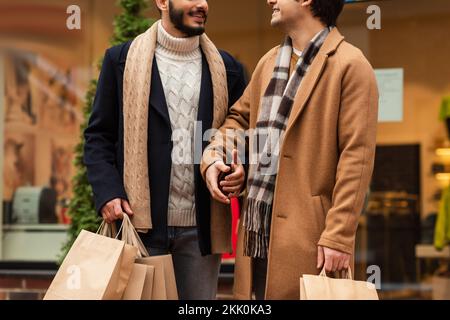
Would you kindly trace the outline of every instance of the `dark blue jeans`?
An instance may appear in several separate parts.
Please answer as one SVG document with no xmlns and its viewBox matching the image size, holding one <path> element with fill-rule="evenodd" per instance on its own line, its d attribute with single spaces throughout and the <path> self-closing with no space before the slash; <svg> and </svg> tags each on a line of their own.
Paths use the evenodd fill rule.
<svg viewBox="0 0 450 320">
<path fill-rule="evenodd" d="M 169 249 L 167 250 L 159 248 L 148 248 L 150 255 L 153 256 L 168 254 L 172 254 L 175 274 L 179 298 L 181 300 L 212 300 L 216 299 L 219 271 L 220 269 L 221 255 L 217 254 L 214 255 L 202 256 L 198 244 L 198 236 L 196 227 L 168 227 Z"/>
</svg>

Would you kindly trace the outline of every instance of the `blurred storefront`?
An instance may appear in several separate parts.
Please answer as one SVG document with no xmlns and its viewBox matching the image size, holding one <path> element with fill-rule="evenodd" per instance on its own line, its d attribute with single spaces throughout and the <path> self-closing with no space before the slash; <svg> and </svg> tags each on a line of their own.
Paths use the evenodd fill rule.
<svg viewBox="0 0 450 320">
<path fill-rule="evenodd" d="M 444 271 L 450 262 L 450 250 L 447 244 L 441 252 L 434 248 L 434 233 L 440 200 L 448 187 L 450 179 L 450 133 L 446 127 L 445 101 L 450 95 L 450 63 L 449 58 L 450 2 L 446 0 L 381 0 L 346 4 L 338 26 L 348 41 L 361 49 L 376 70 L 381 94 L 375 170 L 357 236 L 355 275 L 361 280 L 373 276 L 381 280 L 380 297 L 385 299 L 450 298 L 450 274 Z M 27 298 L 27 295 L 4 295 L 12 289 L 41 294 L 50 279 L 70 222 L 65 210 L 71 195 L 73 150 L 80 137 L 79 126 L 83 118 L 82 106 L 89 80 L 97 75 L 96 63 L 102 56 L 111 38 L 113 17 L 119 11 L 115 0 L 20 0 L 14 1 L 0 0 L 0 103 L 0 192 L 0 298 Z M 249 76 L 264 53 L 281 42 L 282 34 L 269 26 L 271 12 L 264 0 L 220 0 L 210 2 L 207 33 L 218 47 L 231 53 L 244 64 Z M 66 27 L 67 9 L 71 4 L 81 7 L 81 30 L 70 30 Z M 368 29 L 367 20 L 372 14 L 366 10 L 371 4 L 380 7 L 381 29 Z M 151 7 L 146 14 L 150 17 L 159 17 L 150 0 Z M 30 281 L 25 275 L 34 273 Z M 29 282 L 33 288 L 24 290 Z"/>
</svg>

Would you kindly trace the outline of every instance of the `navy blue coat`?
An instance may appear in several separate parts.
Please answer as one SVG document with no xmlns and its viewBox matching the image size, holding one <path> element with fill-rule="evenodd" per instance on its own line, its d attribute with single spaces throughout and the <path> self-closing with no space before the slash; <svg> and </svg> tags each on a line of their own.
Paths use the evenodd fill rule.
<svg viewBox="0 0 450 320">
<path fill-rule="evenodd" d="M 111 48 L 106 51 L 99 79 L 91 117 L 84 133 L 85 140 L 84 161 L 87 168 L 88 179 L 93 189 L 96 208 L 100 215 L 101 208 L 112 199 L 119 198 L 127 199 L 123 181 L 124 160 L 123 139 L 123 78 L 126 59 L 131 41 Z M 155 58 L 153 63 L 150 95 L 149 99 L 148 142 L 149 178 L 150 182 L 151 210 L 153 228 L 148 234 L 141 234 L 142 239 L 147 246 L 162 248 L 168 248 L 167 225 L 167 215 L 171 166 L 172 143 L 171 138 L 172 134 L 170 120 L 163 89 Z M 207 187 L 200 174 L 199 165 L 195 165 L 194 178 L 195 187 L 196 217 L 200 249 L 203 255 L 211 254 L 210 217 L 210 197 Z M 213 114 L 213 93 L 211 77 L 206 59 L 203 54 L 202 65 L 201 89 L 198 114 L 198 121 L 202 121 L 202 134 L 212 126 Z M 242 65 L 226 52 L 220 51 L 226 69 L 230 108 L 240 97 L 245 89 L 246 83 Z M 207 146 L 208 142 L 202 142 L 202 151 Z"/>
</svg>

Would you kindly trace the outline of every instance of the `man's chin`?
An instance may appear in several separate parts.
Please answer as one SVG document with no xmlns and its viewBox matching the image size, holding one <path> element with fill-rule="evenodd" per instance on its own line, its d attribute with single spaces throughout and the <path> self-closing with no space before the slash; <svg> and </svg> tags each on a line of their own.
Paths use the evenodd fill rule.
<svg viewBox="0 0 450 320">
<path fill-rule="evenodd" d="M 197 27 L 189 27 L 184 29 L 186 30 L 182 30 L 188 37 L 199 36 L 206 32 L 204 27 L 200 27 L 196 26 Z"/>
<path fill-rule="evenodd" d="M 276 19 L 272 19 L 270 23 L 272 27 L 279 27 L 280 25 L 280 20 L 275 18 Z"/>
<path fill-rule="evenodd" d="M 205 23 L 202 23 L 189 21 L 189 23 L 184 22 L 183 29 L 185 29 L 181 31 L 183 31 L 189 36 L 197 36 L 203 34 L 205 31 Z"/>
<path fill-rule="evenodd" d="M 204 32 L 205 30 L 205 24 L 195 24 L 191 26 L 190 25 L 190 29 L 194 30 L 198 30 Z"/>
</svg>

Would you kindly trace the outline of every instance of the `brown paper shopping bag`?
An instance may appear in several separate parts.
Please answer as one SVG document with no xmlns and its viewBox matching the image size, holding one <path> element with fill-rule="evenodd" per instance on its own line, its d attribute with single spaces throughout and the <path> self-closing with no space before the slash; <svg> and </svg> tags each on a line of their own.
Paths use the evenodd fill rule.
<svg viewBox="0 0 450 320">
<path fill-rule="evenodd" d="M 136 263 L 144 264 L 149 266 L 153 266 L 154 268 L 153 288 L 152 295 L 152 300 L 178 300 L 178 296 L 174 271 L 173 263 L 171 255 L 162 255 L 160 256 L 155 256 L 140 258 L 136 260 Z"/>
<path fill-rule="evenodd" d="M 146 265 L 146 278 L 141 299 L 142 300 L 153 300 L 153 291 L 154 275 L 155 267 Z"/>
<path fill-rule="evenodd" d="M 135 263 L 144 265 L 152 269 L 147 269 L 147 276 L 145 282 L 143 295 L 141 299 L 146 300 L 178 300 L 178 295 L 172 258 L 172 255 L 150 256 L 133 225 L 128 217 L 125 215 L 122 225 L 122 240 L 126 243 L 138 248 L 138 255 L 140 258 L 136 259 Z M 129 286 L 132 286 L 133 281 L 140 281 L 131 278 Z M 114 235 L 114 229 L 110 232 Z"/>
<path fill-rule="evenodd" d="M 142 300 L 143 291 L 146 280 L 147 266 L 135 263 L 134 263 L 132 272 L 130 276 L 129 280 L 122 298 L 122 300 Z M 153 279 L 150 280 L 153 281 Z"/>
<path fill-rule="evenodd" d="M 300 300 L 378 300 L 378 295 L 374 284 L 364 281 L 358 281 L 352 280 L 351 270 L 349 268 L 347 274 L 347 279 L 338 279 L 327 277 L 324 268 L 320 274 L 321 275 L 304 275 L 300 279 Z"/>
<path fill-rule="evenodd" d="M 125 242 L 98 234 L 82 230 L 69 251 L 45 295 L 44 300 L 98 300 L 121 299 L 127 285 L 133 266 L 137 251 L 135 247 L 125 244 Z"/>
</svg>

